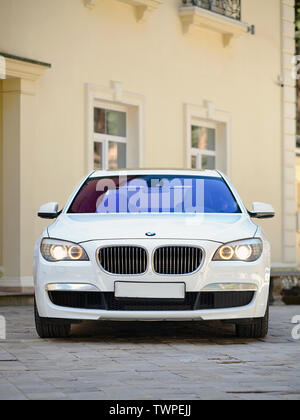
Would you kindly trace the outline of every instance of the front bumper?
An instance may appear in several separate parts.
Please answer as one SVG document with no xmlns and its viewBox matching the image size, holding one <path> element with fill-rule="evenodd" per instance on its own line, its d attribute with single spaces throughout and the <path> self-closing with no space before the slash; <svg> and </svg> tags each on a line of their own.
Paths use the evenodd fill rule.
<svg viewBox="0 0 300 420">
<path fill-rule="evenodd" d="M 208 241 L 188 241 L 188 245 L 201 246 L 205 253 L 205 257 L 201 268 L 193 274 L 180 276 L 158 275 L 152 271 L 151 264 L 145 274 L 136 276 L 119 276 L 106 273 L 98 266 L 96 251 L 100 246 L 116 245 L 116 241 L 95 241 L 82 244 L 89 256 L 90 261 L 84 262 L 67 262 L 51 263 L 46 261 L 39 253 L 36 257 L 35 272 L 35 293 L 40 317 L 76 320 L 161 321 L 215 320 L 227 320 L 251 318 L 259 318 L 264 317 L 268 301 L 270 272 L 268 261 L 268 255 L 264 255 L 257 261 L 252 263 L 230 262 L 213 262 L 212 257 L 220 244 Z M 95 310 L 61 307 L 53 304 L 49 297 L 47 289 L 49 284 L 62 285 L 68 283 L 73 285 L 87 284 L 92 288 L 104 292 L 113 292 L 116 281 L 149 282 L 154 284 L 162 282 L 167 283 L 184 282 L 186 286 L 186 292 L 200 292 L 209 286 L 218 283 L 230 283 L 251 284 L 255 285 L 257 290 L 251 303 L 246 306 L 235 308 L 186 311 L 131 311 Z M 150 256 L 155 247 L 169 245 L 170 241 L 150 239 L 152 240 L 136 240 L 133 245 L 146 247 Z M 176 241 L 176 245 L 186 245 L 187 241 Z M 117 245 L 128 244 L 128 241 L 118 241 Z"/>
</svg>

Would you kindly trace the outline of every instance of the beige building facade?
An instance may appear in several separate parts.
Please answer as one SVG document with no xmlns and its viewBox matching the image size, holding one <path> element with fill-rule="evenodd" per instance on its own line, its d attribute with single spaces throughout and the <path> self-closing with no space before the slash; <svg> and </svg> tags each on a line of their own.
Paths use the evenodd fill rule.
<svg viewBox="0 0 300 420">
<path fill-rule="evenodd" d="M 36 217 L 39 206 L 45 202 L 58 201 L 62 207 L 68 196 L 83 176 L 95 168 L 110 169 L 132 167 L 220 169 L 230 177 L 249 209 L 253 200 L 271 203 L 276 211 L 276 219 L 260 223 L 272 244 L 272 263 L 274 268 L 294 268 L 300 261 L 297 243 L 297 188 L 295 143 L 296 133 L 296 94 L 292 63 L 295 54 L 294 1 L 290 0 L 186 0 L 0 0 L 0 54 L 5 60 L 6 71 L 0 82 L 0 275 L 0 288 L 32 286 L 32 253 L 34 243 L 47 223 Z"/>
</svg>

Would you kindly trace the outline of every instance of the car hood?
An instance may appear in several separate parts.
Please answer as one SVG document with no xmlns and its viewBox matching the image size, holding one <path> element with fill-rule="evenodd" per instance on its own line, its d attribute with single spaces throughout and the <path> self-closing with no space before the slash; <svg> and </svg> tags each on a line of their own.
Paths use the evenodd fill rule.
<svg viewBox="0 0 300 420">
<path fill-rule="evenodd" d="M 182 214 L 162 215 L 139 215 L 135 214 L 117 215 L 102 215 L 96 214 L 86 215 L 62 214 L 58 218 L 48 229 L 49 237 L 79 243 L 94 240 L 142 239 L 147 237 L 146 233 L 152 233 L 155 239 L 176 239 L 199 240 L 208 240 L 223 243 L 241 239 L 253 238 L 257 230 L 257 226 L 253 223 L 247 214 L 225 215 L 208 214 L 202 215 L 197 214 L 193 215 Z"/>
</svg>

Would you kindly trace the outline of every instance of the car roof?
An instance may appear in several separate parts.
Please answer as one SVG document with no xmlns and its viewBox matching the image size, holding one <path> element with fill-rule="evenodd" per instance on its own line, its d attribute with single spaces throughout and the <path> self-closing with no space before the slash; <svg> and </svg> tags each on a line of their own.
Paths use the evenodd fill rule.
<svg viewBox="0 0 300 420">
<path fill-rule="evenodd" d="M 189 169 L 185 170 L 179 169 L 159 169 L 129 169 L 109 170 L 105 171 L 99 170 L 94 171 L 90 176 L 90 178 L 119 176 L 136 175 L 168 175 L 195 176 L 208 177 L 221 178 L 221 174 L 215 170 L 199 170 Z"/>
</svg>

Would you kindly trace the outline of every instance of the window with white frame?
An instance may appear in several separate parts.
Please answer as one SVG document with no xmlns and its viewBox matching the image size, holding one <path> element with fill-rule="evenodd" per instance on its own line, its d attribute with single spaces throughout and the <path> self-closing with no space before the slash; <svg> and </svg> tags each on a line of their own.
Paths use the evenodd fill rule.
<svg viewBox="0 0 300 420">
<path fill-rule="evenodd" d="M 94 106 L 94 169 L 99 169 L 103 170 L 112 169 L 121 169 L 127 167 L 127 154 L 128 150 L 127 139 L 127 109 L 120 106 L 111 105 L 103 106 Z"/>
<path fill-rule="evenodd" d="M 216 169 L 216 137 L 217 129 L 216 125 L 207 123 L 195 123 L 192 122 L 191 129 L 191 169 Z"/>
</svg>

